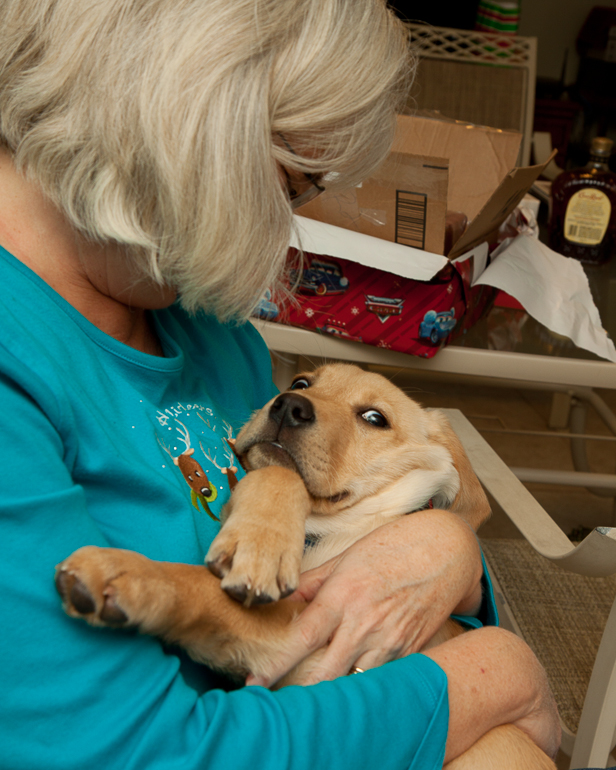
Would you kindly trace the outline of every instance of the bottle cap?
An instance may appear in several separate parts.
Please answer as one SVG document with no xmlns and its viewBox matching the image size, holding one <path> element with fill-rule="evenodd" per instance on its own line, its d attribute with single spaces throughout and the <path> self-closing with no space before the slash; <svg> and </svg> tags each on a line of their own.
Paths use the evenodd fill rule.
<svg viewBox="0 0 616 770">
<path fill-rule="evenodd" d="M 606 137 L 595 137 L 592 141 L 591 146 L 591 150 L 593 154 L 595 154 L 606 157 L 610 156 L 613 144 L 612 140 Z"/>
</svg>

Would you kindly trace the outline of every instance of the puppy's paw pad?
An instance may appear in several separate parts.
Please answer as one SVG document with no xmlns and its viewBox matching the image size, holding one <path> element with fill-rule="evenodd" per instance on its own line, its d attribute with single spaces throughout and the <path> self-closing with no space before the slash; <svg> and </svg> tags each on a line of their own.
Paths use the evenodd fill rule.
<svg viewBox="0 0 616 770">
<path fill-rule="evenodd" d="M 252 598 L 251 605 L 263 605 L 272 603 L 278 600 L 282 596 L 273 597 L 266 593 L 256 592 Z"/>
<path fill-rule="evenodd" d="M 285 532 L 263 532 L 263 526 L 257 531 L 245 522 L 241 526 L 235 525 L 232 518 L 230 523 L 226 523 L 220 533 L 214 541 L 206 557 L 206 564 L 212 573 L 221 579 L 221 587 L 233 598 L 246 606 L 274 602 L 294 591 L 298 587 L 303 538 L 296 538 L 297 543 L 285 536 Z"/>
<path fill-rule="evenodd" d="M 59 568 L 56 573 L 55 582 L 56 588 L 66 606 L 74 610 L 77 614 L 86 615 L 95 612 L 96 606 L 94 599 L 83 582 L 72 573 L 64 568 Z"/>
<path fill-rule="evenodd" d="M 129 614 L 124 606 L 127 600 L 126 589 L 131 579 L 113 551 L 86 547 L 78 551 L 56 567 L 55 580 L 56 589 L 61 598 L 65 612 L 71 617 L 84 619 L 91 625 L 99 626 L 104 625 L 115 627 L 129 625 Z"/>
<path fill-rule="evenodd" d="M 108 588 L 103 592 L 104 598 L 104 602 L 99 616 L 101 621 L 110 626 L 118 627 L 126 625 L 129 619 L 125 612 L 117 605 L 116 600 L 117 600 L 116 593 L 112 588 Z"/>
</svg>

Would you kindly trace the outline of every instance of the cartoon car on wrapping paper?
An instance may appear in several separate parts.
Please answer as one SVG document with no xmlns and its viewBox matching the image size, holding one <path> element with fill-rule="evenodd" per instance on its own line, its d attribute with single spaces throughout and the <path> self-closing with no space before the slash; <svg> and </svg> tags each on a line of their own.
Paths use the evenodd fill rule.
<svg viewBox="0 0 616 770">
<path fill-rule="evenodd" d="M 373 295 L 365 295 L 365 305 L 367 311 L 375 314 L 383 324 L 388 320 L 388 319 L 401 314 L 404 307 L 404 299 L 396 298 L 381 297 Z"/>
<path fill-rule="evenodd" d="M 435 344 L 447 337 L 457 324 L 455 317 L 455 307 L 448 311 L 439 311 L 431 310 L 427 311 L 419 327 L 419 338 L 429 338 L 431 342 Z"/>
<path fill-rule="evenodd" d="M 267 288 L 258 304 L 252 313 L 253 317 L 260 318 L 266 320 L 272 320 L 277 317 L 279 310 L 277 305 L 271 299 L 271 292 Z"/>
<path fill-rule="evenodd" d="M 354 336 L 350 334 L 345 330 L 338 326 L 331 324 L 327 324 L 316 329 L 323 333 L 335 336 L 353 341 L 361 342 L 363 341 L 361 336 Z"/>
<path fill-rule="evenodd" d="M 302 272 L 299 282 L 298 288 L 301 293 L 313 293 L 320 296 L 327 294 L 340 294 L 345 292 L 349 286 L 349 280 L 343 275 L 342 270 L 336 262 L 320 259 L 313 259 L 309 267 L 305 268 Z"/>
</svg>

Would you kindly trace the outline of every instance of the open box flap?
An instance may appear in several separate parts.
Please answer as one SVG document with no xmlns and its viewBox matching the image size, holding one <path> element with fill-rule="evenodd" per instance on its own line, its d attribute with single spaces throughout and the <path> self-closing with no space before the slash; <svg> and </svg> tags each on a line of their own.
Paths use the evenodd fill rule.
<svg viewBox="0 0 616 770">
<path fill-rule="evenodd" d="M 548 160 L 541 164 L 528 167 L 516 168 L 509 172 L 479 213 L 469 225 L 463 235 L 458 239 L 449 253 L 449 258 L 453 259 L 467 252 L 479 243 L 486 241 L 490 242 L 500 226 L 517 206 L 548 164 L 556 154 L 555 150 Z"/>
<path fill-rule="evenodd" d="M 440 114 L 420 112 L 415 114 L 398 116 L 397 130 L 393 146 L 393 151 L 424 156 L 439 156 L 449 159 L 449 177 L 447 211 L 463 212 L 470 222 L 476 217 L 506 174 L 516 165 L 522 136 L 519 132 L 476 125 L 467 122 L 449 119 Z"/>
<path fill-rule="evenodd" d="M 385 162 L 355 191 L 358 208 L 358 215 L 362 220 L 359 230 L 365 234 L 436 254 L 444 254 L 444 247 L 448 196 L 449 162 L 446 158 L 412 155 L 405 153 L 391 152 Z"/>
</svg>

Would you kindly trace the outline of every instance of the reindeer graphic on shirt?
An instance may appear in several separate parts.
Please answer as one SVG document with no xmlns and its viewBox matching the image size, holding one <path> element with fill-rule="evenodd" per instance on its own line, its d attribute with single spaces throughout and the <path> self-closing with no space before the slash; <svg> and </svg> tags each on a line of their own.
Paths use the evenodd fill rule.
<svg viewBox="0 0 616 770">
<path fill-rule="evenodd" d="M 179 455 L 174 457 L 169 448 L 159 439 L 159 443 L 171 458 L 174 465 L 178 467 L 183 477 L 191 489 L 191 502 L 198 511 L 200 502 L 205 513 L 216 522 L 220 520 L 211 510 L 208 504 L 217 499 L 218 493 L 214 485 L 209 482 L 207 475 L 199 463 L 194 457 L 194 449 L 191 445 L 190 434 L 185 425 L 176 418 L 178 436 L 179 441 L 187 448 Z"/>
<path fill-rule="evenodd" d="M 227 463 L 226 467 L 219 465 L 216 460 L 216 454 L 213 458 L 210 450 L 206 450 L 203 444 L 199 442 L 202 451 L 205 456 L 222 474 L 226 476 L 231 492 L 237 483 L 236 473 L 239 470 L 235 464 L 235 456 L 234 449 L 235 439 L 232 437 L 233 429 L 226 421 L 222 421 L 227 435 L 224 441 L 227 446 L 222 449 Z M 197 416 L 205 423 L 208 428 L 215 430 L 210 424 L 209 420 L 198 414 Z"/>
<path fill-rule="evenodd" d="M 177 438 L 186 448 L 179 456 L 174 456 L 171 451 L 159 437 L 158 442 L 171 459 L 174 465 L 178 467 L 184 479 L 191 489 L 191 501 L 194 507 L 199 511 L 199 503 L 209 517 L 218 522 L 219 518 L 212 512 L 208 504 L 216 500 L 218 493 L 215 486 L 209 481 L 207 474 L 194 456 L 195 451 L 191 444 L 190 431 L 179 419 L 174 418 L 176 423 Z M 227 435 L 224 441 L 223 452 L 227 465 L 220 465 L 217 461 L 217 457 L 199 441 L 199 445 L 206 459 L 216 467 L 226 478 L 231 492 L 237 483 L 236 474 L 238 470 L 233 449 L 235 441 L 232 437 L 233 429 L 228 423 L 224 422 L 225 431 Z M 216 426 L 212 426 L 208 420 L 198 413 L 199 417 L 211 431 L 216 431 Z"/>
</svg>

